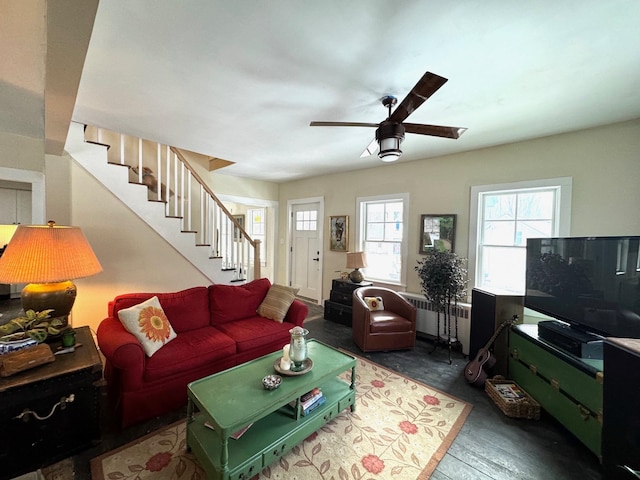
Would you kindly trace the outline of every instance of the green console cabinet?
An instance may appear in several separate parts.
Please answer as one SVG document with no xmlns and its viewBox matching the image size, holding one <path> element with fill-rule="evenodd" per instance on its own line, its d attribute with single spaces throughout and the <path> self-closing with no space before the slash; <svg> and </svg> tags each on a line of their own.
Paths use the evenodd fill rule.
<svg viewBox="0 0 640 480">
<path fill-rule="evenodd" d="M 571 354 L 538 337 L 536 324 L 524 324 L 511 327 L 509 334 L 509 376 L 516 382 L 540 404 L 544 410 L 551 414 L 602 460 L 601 442 L 603 418 L 603 360 L 585 359 Z"/>
</svg>

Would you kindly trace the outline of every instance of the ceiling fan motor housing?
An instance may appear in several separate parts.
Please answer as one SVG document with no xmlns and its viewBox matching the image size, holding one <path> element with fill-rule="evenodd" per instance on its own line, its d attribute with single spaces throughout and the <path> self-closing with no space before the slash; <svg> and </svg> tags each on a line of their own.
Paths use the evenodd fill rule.
<svg viewBox="0 0 640 480">
<path fill-rule="evenodd" d="M 399 123 L 392 122 L 385 120 L 380 125 L 376 131 L 376 140 L 378 141 L 380 149 L 379 156 L 383 161 L 393 161 L 398 159 L 402 155 L 402 151 L 400 149 L 400 145 L 404 139 L 405 129 L 403 125 Z"/>
</svg>

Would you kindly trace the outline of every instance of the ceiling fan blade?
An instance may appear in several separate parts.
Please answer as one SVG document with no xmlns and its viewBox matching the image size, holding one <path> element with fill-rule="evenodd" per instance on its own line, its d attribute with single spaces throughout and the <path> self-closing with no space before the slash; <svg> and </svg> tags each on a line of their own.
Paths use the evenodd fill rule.
<svg viewBox="0 0 640 480">
<path fill-rule="evenodd" d="M 432 125 L 421 124 L 403 123 L 406 132 L 411 133 L 456 139 L 460 137 L 467 129 L 463 127 L 456 127 Z"/>
<path fill-rule="evenodd" d="M 371 123 L 349 122 L 334 122 L 316 121 L 312 121 L 309 126 L 338 126 L 361 127 L 377 127 L 380 125 L 377 123 Z"/>
<path fill-rule="evenodd" d="M 360 156 L 361 158 L 364 157 L 376 154 L 379 148 L 379 146 L 378 141 L 374 138 L 371 143 L 367 146 Z"/>
<path fill-rule="evenodd" d="M 439 76 L 430 72 L 426 72 L 423 76 L 393 112 L 389 118 L 390 121 L 401 123 L 426 100 L 449 80 Z"/>
</svg>

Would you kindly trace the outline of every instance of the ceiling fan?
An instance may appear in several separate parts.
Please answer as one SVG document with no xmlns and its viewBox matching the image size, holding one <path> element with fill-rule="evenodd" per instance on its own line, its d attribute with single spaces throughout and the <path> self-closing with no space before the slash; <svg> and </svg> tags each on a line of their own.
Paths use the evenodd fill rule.
<svg viewBox="0 0 640 480">
<path fill-rule="evenodd" d="M 397 160 L 402 154 L 400 145 L 404 138 L 405 132 L 456 139 L 460 137 L 467 128 L 421 124 L 405 123 L 402 122 L 426 100 L 448 81 L 447 79 L 427 71 L 404 99 L 392 113 L 392 108 L 397 102 L 396 97 L 386 96 L 381 99 L 382 104 L 388 109 L 388 118 L 380 123 L 340 122 L 312 121 L 309 126 L 340 126 L 363 127 L 377 127 L 375 138 L 360 156 L 362 157 L 374 154 L 379 149 L 379 156 L 382 161 L 389 162 Z"/>
</svg>

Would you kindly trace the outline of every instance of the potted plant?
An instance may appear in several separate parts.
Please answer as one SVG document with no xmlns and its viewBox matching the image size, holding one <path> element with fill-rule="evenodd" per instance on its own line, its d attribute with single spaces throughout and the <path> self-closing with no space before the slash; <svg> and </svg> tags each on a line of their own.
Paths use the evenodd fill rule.
<svg viewBox="0 0 640 480">
<path fill-rule="evenodd" d="M 440 315 L 443 314 L 447 342 L 449 349 L 449 363 L 451 363 L 451 350 L 452 344 L 459 345 L 457 322 L 457 302 L 465 298 L 466 294 L 466 275 L 465 260 L 453 252 L 433 250 L 424 259 L 418 260 L 415 269 L 418 273 L 421 283 L 422 292 L 432 304 L 437 314 L 437 337 L 434 343 L 434 350 L 441 340 L 440 323 Z M 451 322 L 452 312 L 455 319 L 455 336 L 451 337 Z"/>
<path fill-rule="evenodd" d="M 59 335 L 64 327 L 64 323 L 61 317 L 50 318 L 50 313 L 54 310 L 48 309 L 37 313 L 33 310 L 27 310 L 24 316 L 14 318 L 4 325 L 0 326 L 0 340 L 7 341 L 19 340 L 25 338 L 31 338 L 35 340 L 39 343 L 44 342 L 49 335 Z"/>
</svg>

